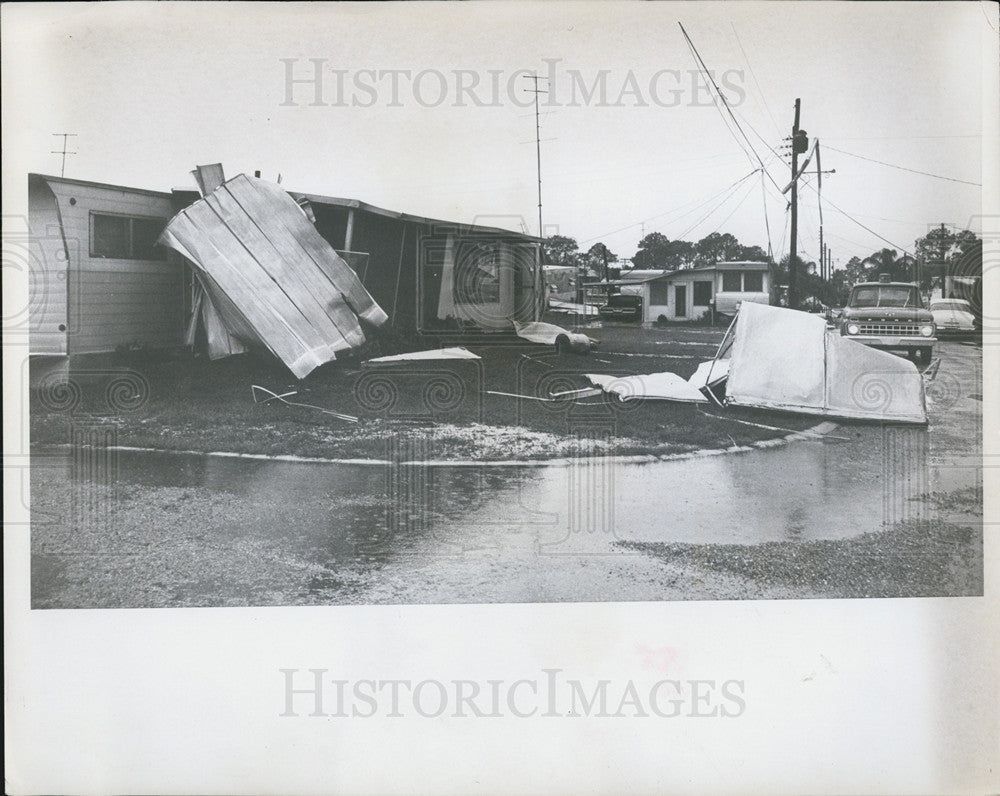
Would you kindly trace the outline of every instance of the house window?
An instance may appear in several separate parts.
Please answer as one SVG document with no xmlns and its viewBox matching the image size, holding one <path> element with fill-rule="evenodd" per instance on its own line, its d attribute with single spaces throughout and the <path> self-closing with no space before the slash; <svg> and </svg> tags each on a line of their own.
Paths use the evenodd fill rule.
<svg viewBox="0 0 1000 796">
<path fill-rule="evenodd" d="M 741 292 L 741 273 L 736 271 L 727 271 L 723 273 L 723 279 L 722 290 L 725 292 Z"/>
<path fill-rule="evenodd" d="M 710 306 L 712 298 L 712 281 L 695 281 L 693 284 L 693 306 Z"/>
<path fill-rule="evenodd" d="M 665 306 L 669 304 L 669 291 L 670 283 L 665 280 L 650 281 L 650 304 L 653 305 Z"/>
<path fill-rule="evenodd" d="M 90 248 L 90 257 L 142 260 L 159 260 L 165 258 L 165 250 L 155 247 L 156 241 L 166 225 L 166 219 L 137 217 L 92 213 L 90 217 L 91 223 Z"/>
<path fill-rule="evenodd" d="M 752 272 L 744 272 L 744 292 L 763 292 L 763 273 L 759 271 Z"/>
</svg>

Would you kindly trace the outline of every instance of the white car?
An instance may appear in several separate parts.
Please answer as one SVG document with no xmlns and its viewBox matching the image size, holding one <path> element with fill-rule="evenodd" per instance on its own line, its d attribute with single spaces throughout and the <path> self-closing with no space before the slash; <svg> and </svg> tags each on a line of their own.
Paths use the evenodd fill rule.
<svg viewBox="0 0 1000 796">
<path fill-rule="evenodd" d="M 929 308 L 934 318 L 939 336 L 958 335 L 970 335 L 976 332 L 975 319 L 968 301 L 961 299 L 936 299 L 931 301 Z"/>
</svg>

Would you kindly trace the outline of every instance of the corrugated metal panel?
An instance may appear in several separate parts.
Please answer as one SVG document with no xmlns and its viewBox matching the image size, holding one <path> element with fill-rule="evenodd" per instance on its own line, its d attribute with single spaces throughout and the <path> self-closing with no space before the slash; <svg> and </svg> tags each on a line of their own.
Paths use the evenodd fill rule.
<svg viewBox="0 0 1000 796">
<path fill-rule="evenodd" d="M 334 359 L 337 352 L 360 345 L 365 339 L 358 318 L 379 325 L 388 319 L 347 264 L 318 233 L 292 198 L 278 186 L 239 175 L 176 216 L 165 229 L 161 242 L 185 255 L 195 266 L 203 287 L 230 330 L 246 342 L 263 345 L 285 363 L 300 379 L 318 366 Z"/>
</svg>

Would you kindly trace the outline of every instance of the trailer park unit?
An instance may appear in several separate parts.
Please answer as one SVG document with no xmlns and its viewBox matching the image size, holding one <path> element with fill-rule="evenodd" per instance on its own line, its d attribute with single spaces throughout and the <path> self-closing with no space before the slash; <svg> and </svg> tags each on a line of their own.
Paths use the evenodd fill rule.
<svg viewBox="0 0 1000 796">
<path fill-rule="evenodd" d="M 179 348 L 185 346 L 192 305 L 192 272 L 184 258 L 154 243 L 173 216 L 199 198 L 197 190 L 154 191 L 33 174 L 29 175 L 30 291 L 30 354 L 62 357 L 139 350 Z M 389 324 L 404 334 L 512 331 L 512 320 L 530 321 L 536 319 L 542 292 L 537 262 L 538 239 L 495 227 L 441 221 L 384 210 L 354 200 L 288 192 L 314 218 L 318 232 L 350 263 L 373 298 L 389 315 Z"/>
<path fill-rule="evenodd" d="M 540 241 L 536 237 L 491 226 L 462 224 L 386 210 L 354 200 L 311 194 L 294 193 L 290 194 L 312 211 L 317 230 L 355 269 L 369 293 L 388 314 L 392 327 L 427 335 L 459 331 L 511 332 L 513 319 L 524 322 L 536 320 L 544 297 L 538 258 Z"/>
<path fill-rule="evenodd" d="M 771 276 L 769 266 L 766 262 L 734 261 L 674 271 L 644 271 L 624 272 L 622 280 L 618 280 L 620 292 L 641 296 L 643 300 L 643 320 L 649 322 L 658 320 L 662 317 L 669 321 L 695 321 L 714 308 L 716 313 L 733 316 L 742 302 L 770 304 Z"/>
<path fill-rule="evenodd" d="M 30 297 L 30 354 L 39 355 L 96 354 L 136 348 L 164 348 L 182 345 L 187 314 L 185 268 L 154 243 L 175 210 L 171 194 L 32 174 L 29 178 L 29 231 L 31 236 Z"/>
</svg>

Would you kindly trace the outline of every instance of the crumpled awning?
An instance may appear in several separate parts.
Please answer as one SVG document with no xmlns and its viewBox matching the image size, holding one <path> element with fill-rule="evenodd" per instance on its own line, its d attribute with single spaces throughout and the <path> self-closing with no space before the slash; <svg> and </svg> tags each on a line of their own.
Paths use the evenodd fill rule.
<svg viewBox="0 0 1000 796">
<path fill-rule="evenodd" d="M 182 254 L 192 263 L 210 306 L 203 309 L 218 328 L 209 337 L 210 355 L 214 358 L 239 351 L 231 337 L 244 344 L 263 346 L 280 359 L 298 379 L 335 358 L 337 353 L 360 345 L 366 340 L 358 319 L 381 326 L 388 316 L 373 300 L 355 273 L 314 228 L 295 201 L 280 186 L 240 174 L 173 217 L 158 241 Z"/>
<path fill-rule="evenodd" d="M 918 423 L 927 423 L 923 379 L 913 362 L 841 336 L 837 331 L 828 329 L 825 320 L 810 314 L 783 308 L 745 302 L 737 314 L 726 391 L 726 403 L 731 405 L 784 410 L 846 418 Z"/>
</svg>

